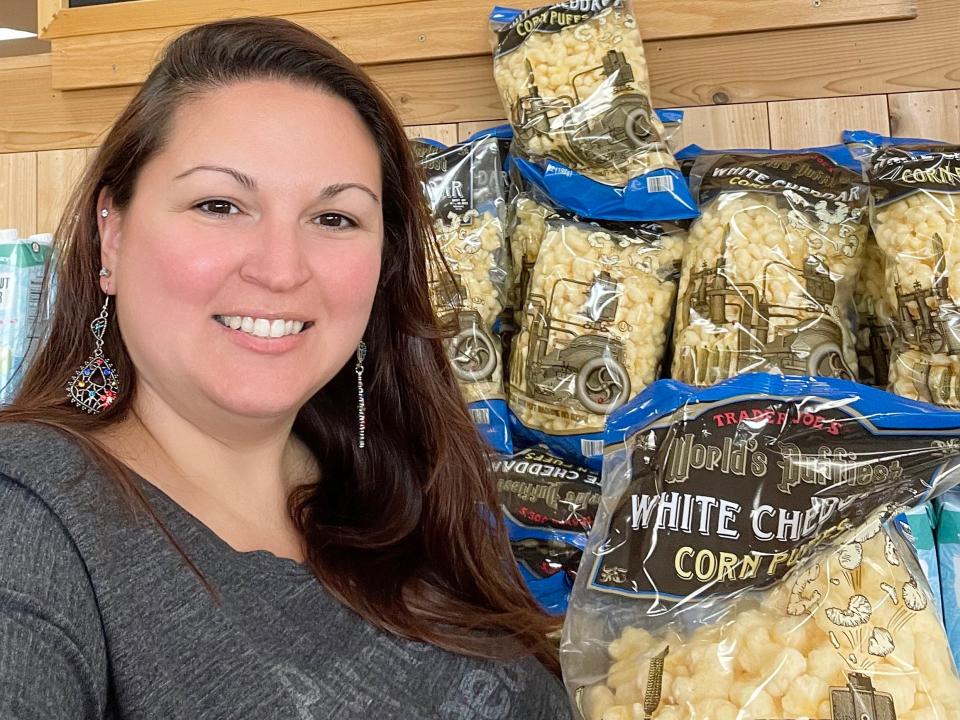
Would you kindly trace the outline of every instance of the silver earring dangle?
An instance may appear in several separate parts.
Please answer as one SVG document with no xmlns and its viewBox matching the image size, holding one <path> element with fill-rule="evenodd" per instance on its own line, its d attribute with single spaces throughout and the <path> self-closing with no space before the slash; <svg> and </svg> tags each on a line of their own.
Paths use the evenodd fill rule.
<svg viewBox="0 0 960 720">
<path fill-rule="evenodd" d="M 359 344 L 356 355 L 357 360 L 355 370 L 357 376 L 358 396 L 358 422 L 359 436 L 358 445 L 361 449 L 365 447 L 365 431 L 366 427 L 365 416 L 365 402 L 363 380 L 364 365 L 363 364 L 366 357 L 367 349 L 365 342 L 361 341 Z"/>
<path fill-rule="evenodd" d="M 90 414 L 99 414 L 114 404 L 119 394 L 120 386 L 117 374 L 110 360 L 103 355 L 103 339 L 107 328 L 108 318 L 109 295 L 107 296 L 99 316 L 89 326 L 95 338 L 95 348 L 93 353 L 74 375 L 66 387 L 68 397 L 74 405 Z"/>
</svg>

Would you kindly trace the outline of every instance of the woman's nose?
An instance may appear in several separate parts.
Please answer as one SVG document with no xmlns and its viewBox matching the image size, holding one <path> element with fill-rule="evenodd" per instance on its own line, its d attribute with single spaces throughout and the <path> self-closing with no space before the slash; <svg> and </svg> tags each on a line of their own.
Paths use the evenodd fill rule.
<svg viewBox="0 0 960 720">
<path fill-rule="evenodd" d="M 298 221 L 277 219 L 270 221 L 265 220 L 259 224 L 249 240 L 249 248 L 240 271 L 242 277 L 246 280 L 275 292 L 285 292 L 299 287 L 309 279 L 311 273 L 305 253 L 303 232 Z"/>
</svg>

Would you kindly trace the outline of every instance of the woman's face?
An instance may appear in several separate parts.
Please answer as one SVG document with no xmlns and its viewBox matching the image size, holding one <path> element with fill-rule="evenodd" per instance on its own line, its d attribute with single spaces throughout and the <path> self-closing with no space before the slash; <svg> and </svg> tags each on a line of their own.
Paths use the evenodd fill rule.
<svg viewBox="0 0 960 720">
<path fill-rule="evenodd" d="M 380 160 L 375 142 L 352 105 L 334 95 L 280 81 L 249 81 L 212 91 L 177 109 L 166 147 L 142 168 L 129 208 L 101 220 L 103 265 L 113 271 L 104 288 L 116 297 L 120 330 L 142 383 L 187 418 L 198 419 L 206 413 L 253 418 L 289 418 L 353 356 L 366 328 L 378 282 L 383 238 Z"/>
</svg>

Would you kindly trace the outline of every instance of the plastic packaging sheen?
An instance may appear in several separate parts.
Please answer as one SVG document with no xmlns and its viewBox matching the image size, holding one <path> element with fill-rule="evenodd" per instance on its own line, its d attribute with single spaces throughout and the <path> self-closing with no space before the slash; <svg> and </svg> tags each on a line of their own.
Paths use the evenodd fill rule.
<svg viewBox="0 0 960 720">
<path fill-rule="evenodd" d="M 428 278 L 431 300 L 439 321 L 449 329 L 450 337 L 445 341 L 450 362 L 477 427 L 497 452 L 510 453 L 512 449 L 504 390 L 502 349 L 495 328 L 507 301 L 507 281 L 509 274 L 509 252 L 505 238 L 506 206 L 498 138 L 488 135 L 474 141 L 450 147 L 428 140 L 414 140 L 411 144 L 425 177 L 423 189 L 434 217 L 434 229 L 442 258 L 428 257 Z"/>
<path fill-rule="evenodd" d="M 564 458 L 598 467 L 605 417 L 656 379 L 667 344 L 666 336 L 672 316 L 685 232 L 670 224 L 596 225 L 554 217 L 546 221 L 546 234 L 531 275 L 520 324 L 511 355 L 509 399 L 514 432 L 527 442 L 542 442 Z"/>
<path fill-rule="evenodd" d="M 899 720 L 952 720 L 960 716 L 960 684 L 929 585 L 895 517 L 902 509 L 925 501 L 960 481 L 960 415 L 842 380 L 750 374 L 702 390 L 662 380 L 611 417 L 606 429 L 601 504 L 577 577 L 563 632 L 561 661 L 570 695 L 586 720 L 768 720 L 892 718 Z"/>
<path fill-rule="evenodd" d="M 856 344 L 859 381 L 865 384 L 883 388 L 887 386 L 889 374 L 889 363 L 895 329 L 892 309 L 886 299 L 884 259 L 872 231 L 867 236 L 866 246 L 854 296 L 858 317 Z"/>
<path fill-rule="evenodd" d="M 712 152 L 698 156 L 690 180 L 701 204 L 702 216 L 692 223 L 683 263 L 676 317 L 672 377 L 701 387 L 738 374 L 760 371 L 785 374 L 857 378 L 855 335 L 857 321 L 853 295 L 864 251 L 867 232 L 868 189 L 857 173 L 834 159 L 849 154 L 841 145 L 831 156 L 826 151 Z"/>
<path fill-rule="evenodd" d="M 871 186 L 871 221 L 878 245 L 884 257 L 886 279 L 884 290 L 895 321 L 895 334 L 889 366 L 889 390 L 903 396 L 954 408 L 960 407 L 960 314 L 957 310 L 960 290 L 960 146 L 936 144 L 893 144 L 882 140 L 865 159 L 865 170 Z"/>
<path fill-rule="evenodd" d="M 955 662 L 960 666 L 960 489 L 954 489 L 935 501 L 937 517 L 937 550 L 943 605 L 943 617 Z"/>
<path fill-rule="evenodd" d="M 559 207 L 548 195 L 544 184 L 538 175 L 535 166 L 529 163 L 521 163 L 521 165 L 511 164 L 509 175 L 512 191 L 509 195 L 508 226 L 508 235 L 510 239 L 512 272 L 508 294 L 512 301 L 515 315 L 519 317 L 522 312 L 530 276 L 546 233 L 546 218 L 555 215 L 575 220 L 578 216 Z M 663 123 L 668 141 L 679 138 L 682 133 L 683 110 L 657 110 L 656 113 Z"/>
<path fill-rule="evenodd" d="M 934 504 L 930 502 L 906 510 L 897 517 L 900 532 L 910 543 L 917 557 L 920 566 L 931 589 L 932 600 L 942 619 L 943 613 L 939 567 L 934 532 L 936 526 Z"/>
<path fill-rule="evenodd" d="M 599 475 L 556 457 L 543 447 L 534 447 L 510 457 L 497 457 L 492 464 L 493 474 L 497 482 L 498 496 L 512 547 L 521 575 L 531 592 L 545 610 L 558 616 L 564 613 L 588 533 L 593 524 L 600 499 Z"/>
<path fill-rule="evenodd" d="M 650 221 L 695 217 L 697 211 L 665 139 L 664 127 L 650 103 L 648 74 L 640 35 L 627 0 L 598 0 L 585 9 L 572 9 L 569 3 L 557 3 L 525 10 L 496 7 L 490 16 L 494 53 L 494 75 L 503 105 L 514 129 L 518 163 L 528 162 L 554 201 L 585 218 Z"/>
<path fill-rule="evenodd" d="M 43 332 L 46 308 L 41 306 L 42 286 L 50 251 L 48 247 L 27 239 L 14 239 L 0 243 L 0 385 L 0 403 L 10 403 L 16 395 L 38 341 L 37 335 Z"/>
</svg>

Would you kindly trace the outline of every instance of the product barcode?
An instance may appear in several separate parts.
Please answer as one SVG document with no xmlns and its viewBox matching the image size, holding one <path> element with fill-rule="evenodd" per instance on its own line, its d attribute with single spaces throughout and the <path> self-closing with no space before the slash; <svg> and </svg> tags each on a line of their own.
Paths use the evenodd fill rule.
<svg viewBox="0 0 960 720">
<path fill-rule="evenodd" d="M 651 193 L 668 192 L 673 192 L 674 188 L 674 181 L 672 176 L 668 175 L 661 176 L 646 177 L 647 191 Z"/>
<path fill-rule="evenodd" d="M 35 318 L 39 312 L 40 301 L 41 297 L 43 281 L 43 276 L 35 276 L 30 279 L 29 285 L 28 312 L 32 318 Z"/>
<path fill-rule="evenodd" d="M 594 457 L 602 455 L 603 449 L 603 440 L 595 440 L 581 439 L 581 453 L 587 457 Z"/>
<path fill-rule="evenodd" d="M 489 409 L 471 409 L 470 411 L 472 416 L 473 422 L 480 425 L 489 425 Z"/>
</svg>

